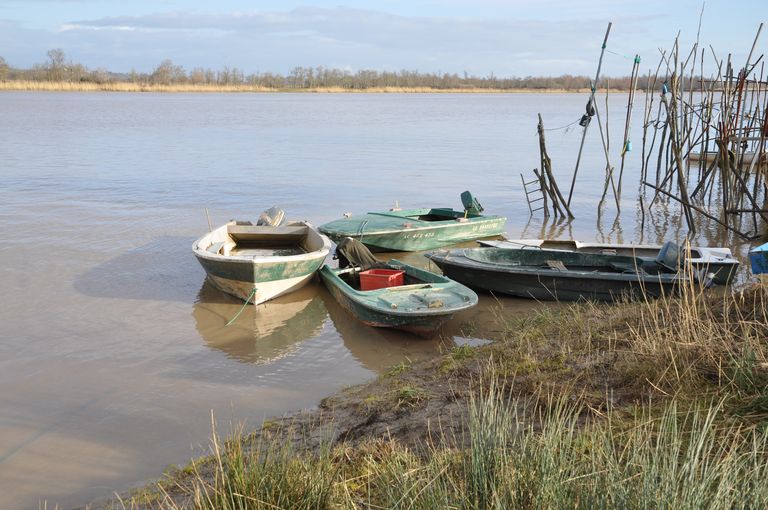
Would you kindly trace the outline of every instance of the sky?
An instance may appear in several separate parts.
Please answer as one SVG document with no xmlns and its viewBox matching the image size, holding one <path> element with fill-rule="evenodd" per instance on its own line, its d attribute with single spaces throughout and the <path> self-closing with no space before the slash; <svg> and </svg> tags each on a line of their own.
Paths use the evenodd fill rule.
<svg viewBox="0 0 768 510">
<path fill-rule="evenodd" d="M 634 54 L 641 55 L 643 73 L 659 64 L 660 49 L 668 50 L 679 32 L 681 48 L 688 52 L 696 39 L 702 5 L 701 40 L 709 62 L 732 54 L 739 67 L 744 64 L 760 24 L 768 19 L 768 0 L 631 0 L 392 0 L 376 2 L 309 0 L 221 0 L 208 2 L 200 0 L 0 0 L 0 54 L 10 66 L 23 68 L 45 62 L 48 49 L 61 48 L 69 59 L 93 69 L 102 68 L 118 72 L 150 72 L 165 58 L 186 69 L 236 67 L 248 74 L 256 72 L 287 73 L 296 66 L 348 69 L 403 70 L 508 77 L 575 75 L 594 75 L 608 22 L 613 22 L 603 66 L 603 76 L 629 76 Z M 755 54 L 768 53 L 768 26 L 758 41 Z"/>
</svg>

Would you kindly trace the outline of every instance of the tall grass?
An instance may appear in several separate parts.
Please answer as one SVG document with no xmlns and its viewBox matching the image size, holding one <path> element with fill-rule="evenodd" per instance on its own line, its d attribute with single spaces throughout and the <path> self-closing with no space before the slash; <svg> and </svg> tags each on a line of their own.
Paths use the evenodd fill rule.
<svg viewBox="0 0 768 510">
<path fill-rule="evenodd" d="M 562 386 L 566 391 L 615 392 L 617 399 L 636 400 L 653 396 L 697 399 L 703 396 L 726 400 L 727 407 L 741 406 L 743 412 L 757 419 L 768 419 L 768 287 L 764 284 L 756 284 L 737 292 L 720 289 L 707 290 L 688 282 L 673 296 L 665 296 L 659 299 L 602 306 L 588 303 L 571 305 L 557 309 L 543 308 L 522 318 L 499 316 L 504 328 L 503 340 L 490 348 L 495 359 L 500 360 L 507 375 L 527 375 L 526 382 L 534 393 L 539 386 Z"/>
<path fill-rule="evenodd" d="M 510 398 L 493 382 L 469 401 L 468 445 L 456 448 L 431 446 L 415 451 L 388 440 L 370 440 L 354 447 L 342 446 L 313 453 L 294 452 L 283 440 L 244 445 L 241 441 L 215 442 L 215 468 L 212 477 L 197 476 L 185 502 L 166 500 L 160 508 L 233 509 L 287 508 L 412 509 L 455 508 L 477 509 L 600 508 L 668 508 L 677 510 L 692 508 L 768 508 L 768 436 L 760 428 L 726 424 L 720 402 L 683 408 L 674 400 L 659 410 L 649 405 L 641 406 L 632 423 L 616 424 L 611 410 L 599 420 L 580 402 L 560 400 L 553 406 Z"/>
<path fill-rule="evenodd" d="M 326 449 L 310 456 L 296 454 L 289 443 L 275 440 L 252 439 L 243 441 L 242 429 L 223 443 L 214 432 L 213 441 L 213 473 L 194 469 L 193 485 L 184 487 L 176 497 L 171 497 L 166 487 L 162 488 L 163 498 L 160 507 L 170 509 L 193 508 L 203 510 L 239 510 L 255 508 L 271 508 L 316 509 L 329 507 L 335 470 Z"/>
<path fill-rule="evenodd" d="M 689 408 L 681 411 L 675 403 L 668 405 L 658 418 L 651 418 L 648 408 L 635 425 L 624 431 L 612 426 L 610 420 L 579 426 L 586 408 L 561 402 L 547 413 L 537 430 L 520 411 L 521 402 L 504 400 L 492 389 L 491 394 L 472 403 L 469 423 L 471 442 L 465 450 L 432 450 L 423 458 L 398 448 L 384 457 L 368 457 L 364 473 L 368 477 L 367 494 L 379 496 L 372 500 L 345 498 L 338 505 L 348 508 L 461 508 L 484 509 L 533 508 L 764 508 L 768 505 L 768 471 L 766 434 L 757 430 L 721 425 L 721 406 L 716 403 L 701 409 Z"/>
</svg>

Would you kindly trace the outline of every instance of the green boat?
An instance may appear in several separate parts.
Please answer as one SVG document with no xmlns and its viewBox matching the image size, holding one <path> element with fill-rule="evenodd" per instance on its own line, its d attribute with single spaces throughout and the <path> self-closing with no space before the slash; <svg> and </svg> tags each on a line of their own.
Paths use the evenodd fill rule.
<svg viewBox="0 0 768 510">
<path fill-rule="evenodd" d="M 364 246 L 355 240 L 348 238 L 339 245 L 338 251 L 341 267 L 335 269 L 325 264 L 318 274 L 336 301 L 356 318 L 369 326 L 399 329 L 427 337 L 432 336 L 440 326 L 449 320 L 457 312 L 474 306 L 478 301 L 478 296 L 468 288 L 443 276 L 394 260 L 385 263 L 377 261 Z M 371 269 L 397 271 L 404 271 L 402 283 L 396 286 L 378 288 L 374 290 L 361 290 L 361 277 Z M 349 256 L 352 250 L 358 253 L 363 253 L 363 257 Z"/>
<path fill-rule="evenodd" d="M 320 231 L 337 243 L 348 237 L 356 239 L 373 251 L 418 251 L 435 249 L 467 241 L 501 235 L 504 231 L 505 217 L 493 215 L 482 215 L 483 208 L 468 190 L 461 194 L 464 211 L 458 211 L 451 208 L 427 208 L 407 210 L 394 209 L 386 212 L 372 212 L 356 217 L 352 216 L 327 223 L 319 227 Z"/>
</svg>

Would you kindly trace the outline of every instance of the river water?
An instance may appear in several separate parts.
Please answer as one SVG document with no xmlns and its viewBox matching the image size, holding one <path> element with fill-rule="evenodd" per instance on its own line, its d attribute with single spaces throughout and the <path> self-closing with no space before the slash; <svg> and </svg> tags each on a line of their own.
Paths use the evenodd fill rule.
<svg viewBox="0 0 768 510">
<path fill-rule="evenodd" d="M 454 345 L 493 335 L 495 310 L 502 305 L 508 314 L 528 313 L 537 303 L 481 296 L 480 306 L 457 317 L 435 340 L 425 340 L 359 325 L 337 306 L 319 284 L 243 313 L 233 326 L 224 327 L 241 305 L 207 285 L 191 250 L 192 241 L 207 231 L 206 207 L 215 225 L 230 219 L 255 219 L 263 209 L 278 204 L 293 218 L 320 224 L 350 212 L 424 206 L 460 206 L 459 193 L 470 188 L 489 212 L 508 216 L 508 235 L 622 242 L 658 242 L 684 234 L 675 204 L 657 206 L 641 233 L 637 205 L 640 104 L 635 115 L 634 151 L 628 156 L 621 218 L 610 205 L 597 217 L 605 166 L 598 129 L 590 129 L 572 206 L 578 219 L 568 224 L 543 221 L 540 211 L 530 218 L 519 175 L 539 166 L 536 114 L 541 112 L 548 129 L 572 124 L 584 112 L 585 95 L 339 94 L 145 94 L 0 92 L 0 484 L 0 508 L 30 508 L 79 505 L 158 477 L 169 464 L 181 463 L 207 450 L 212 412 L 221 430 L 242 422 L 255 427 L 266 417 L 315 406 L 320 399 L 348 385 L 363 382 L 398 362 L 426 358 Z M 581 135 L 578 125 L 546 132 L 549 150 L 560 186 L 567 191 Z M 621 145 L 626 96 L 611 96 L 613 146 Z M 704 224 L 696 239 L 703 244 L 728 244 L 743 254 L 747 246 Z"/>
</svg>

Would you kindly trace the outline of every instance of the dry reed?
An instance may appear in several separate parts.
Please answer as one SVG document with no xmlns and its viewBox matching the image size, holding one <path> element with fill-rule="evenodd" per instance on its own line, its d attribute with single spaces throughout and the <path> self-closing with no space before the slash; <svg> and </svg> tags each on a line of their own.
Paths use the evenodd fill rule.
<svg viewBox="0 0 768 510">
<path fill-rule="evenodd" d="M 279 92 L 310 93 L 435 93 L 472 94 L 496 93 L 500 94 L 519 93 L 583 93 L 584 89 L 575 90 L 555 89 L 504 89 L 482 88 L 442 88 L 420 87 L 378 87 L 356 88 L 334 87 L 284 88 L 274 88 L 248 84 L 230 85 L 206 84 L 174 84 L 166 85 L 146 83 L 126 82 L 107 82 L 103 83 L 87 82 L 72 82 L 15 80 L 13 81 L 0 81 L 0 91 L 45 91 L 68 92 L 147 92 L 170 93 L 219 92 L 247 92 L 256 93 Z"/>
</svg>

